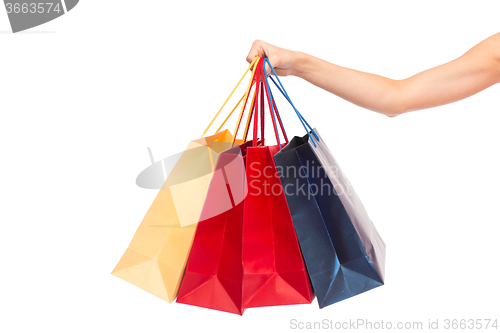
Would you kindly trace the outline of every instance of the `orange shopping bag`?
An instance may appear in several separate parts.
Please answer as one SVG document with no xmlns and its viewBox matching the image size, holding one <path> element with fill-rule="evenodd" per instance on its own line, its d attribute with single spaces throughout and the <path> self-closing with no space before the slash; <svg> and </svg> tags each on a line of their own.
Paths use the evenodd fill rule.
<svg viewBox="0 0 500 333">
<path fill-rule="evenodd" d="M 169 174 L 164 185 L 160 190 L 135 234 L 128 248 L 111 274 L 117 276 L 171 303 L 176 298 L 196 229 L 206 197 L 208 189 L 219 154 L 233 146 L 233 142 L 239 144 L 241 140 L 235 140 L 228 130 L 220 130 L 249 91 L 245 94 L 214 135 L 191 141 Z M 203 134 L 204 135 L 213 123 L 248 71 L 254 65 L 252 63 L 231 93 Z"/>
</svg>

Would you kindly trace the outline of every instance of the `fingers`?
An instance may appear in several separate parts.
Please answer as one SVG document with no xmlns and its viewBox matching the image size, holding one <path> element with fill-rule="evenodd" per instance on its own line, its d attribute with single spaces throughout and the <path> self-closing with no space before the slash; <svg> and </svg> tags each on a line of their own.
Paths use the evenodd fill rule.
<svg viewBox="0 0 500 333">
<path fill-rule="evenodd" d="M 263 57 L 264 59 L 266 56 L 274 67 L 274 61 L 276 60 L 276 56 L 273 53 L 271 49 L 272 49 L 272 45 L 260 40 L 255 40 L 252 45 L 251 49 L 246 59 L 250 64 L 253 60 L 254 60 L 256 56 Z M 271 67 L 270 69 L 269 64 L 265 64 L 266 71 L 266 75 L 269 76 L 272 72 Z"/>
<path fill-rule="evenodd" d="M 261 40 L 257 40 L 253 42 L 253 43 L 250 51 L 246 59 L 250 63 L 254 60 L 256 56 L 263 57 L 267 57 L 271 65 L 275 70 L 277 75 L 282 76 L 290 75 L 293 61 L 291 61 L 293 58 L 293 52 L 288 50 L 277 47 L 271 44 L 265 42 Z M 265 68 L 267 77 L 268 76 L 274 73 L 268 63 L 266 61 Z"/>
<path fill-rule="evenodd" d="M 267 55 L 265 51 L 265 45 L 266 43 L 260 40 L 257 40 L 253 42 L 251 49 L 246 59 L 248 63 L 250 63 L 254 60 L 256 56 L 264 57 L 268 56 Z"/>
</svg>

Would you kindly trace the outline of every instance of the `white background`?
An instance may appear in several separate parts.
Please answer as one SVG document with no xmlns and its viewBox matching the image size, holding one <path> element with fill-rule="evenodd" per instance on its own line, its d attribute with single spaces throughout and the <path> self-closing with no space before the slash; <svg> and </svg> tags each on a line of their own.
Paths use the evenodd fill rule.
<svg viewBox="0 0 500 333">
<path fill-rule="evenodd" d="M 110 274 L 126 248 L 156 193 L 136 187 L 135 178 L 150 162 L 146 147 L 151 146 L 157 159 L 182 151 L 189 141 L 198 137 L 247 67 L 246 56 L 254 39 L 262 39 L 280 46 L 312 54 L 337 64 L 398 79 L 457 58 L 478 42 L 500 31 L 499 1 L 269 1 L 263 2 L 82 0 L 68 15 L 24 33 L 11 34 L 6 12 L 0 9 L 0 140 L 1 144 L 0 205 L 0 331 L 5 332 L 236 332 L 290 331 L 290 319 L 304 321 L 365 319 L 379 322 L 424 321 L 424 328 L 429 320 L 498 318 L 500 288 L 498 255 L 500 166 L 499 150 L 500 84 L 466 100 L 451 105 L 390 118 L 361 109 L 294 77 L 282 80 L 294 102 L 311 124 L 317 127 L 360 196 L 387 245 L 386 285 L 319 311 L 316 300 L 310 305 L 249 309 L 241 316 L 179 304 L 169 304 Z M 283 100 L 277 101 L 289 135 L 304 135 L 300 124 Z"/>
</svg>

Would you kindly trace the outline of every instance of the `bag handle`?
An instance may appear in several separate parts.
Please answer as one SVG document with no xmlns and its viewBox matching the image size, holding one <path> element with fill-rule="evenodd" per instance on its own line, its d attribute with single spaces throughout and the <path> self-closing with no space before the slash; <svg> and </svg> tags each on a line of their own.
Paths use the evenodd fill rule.
<svg viewBox="0 0 500 333">
<path fill-rule="evenodd" d="M 277 115 L 280 126 L 285 139 L 286 143 L 288 143 L 288 138 L 283 125 L 280 115 L 275 102 L 274 97 L 271 90 L 267 80 L 267 75 L 266 77 L 266 82 L 268 85 L 269 94 L 270 94 L 272 100 L 276 115 Z M 265 71 L 265 68 L 264 69 Z"/>
<path fill-rule="evenodd" d="M 265 130 L 265 116 L 264 111 L 265 113 L 264 102 L 264 83 L 262 79 L 262 70 L 261 72 L 261 79 L 259 80 L 260 84 L 260 89 L 261 93 L 260 98 L 260 107 L 261 127 L 261 132 L 262 144 L 265 144 L 265 136 L 264 138 L 265 133 L 264 128 Z"/>
<path fill-rule="evenodd" d="M 240 125 L 248 99 L 251 88 L 252 88 L 256 72 L 256 70 L 258 66 L 254 65 L 252 71 L 252 76 L 250 82 L 249 82 L 247 90 L 245 94 L 245 101 L 241 109 L 234 133 L 234 136 L 232 144 L 234 145 Z M 263 59 L 257 56 L 252 62 L 250 68 L 257 60 L 257 64 L 258 63 Z M 256 86 L 257 88 L 257 83 Z"/>
<path fill-rule="evenodd" d="M 245 93 L 240 99 L 238 102 L 229 114 L 225 119 L 223 122 L 216 131 L 215 133 L 218 133 L 224 125 L 229 119 L 241 102 L 244 99 L 245 95 Z"/>
<path fill-rule="evenodd" d="M 263 60 L 259 60 L 257 64 L 255 79 L 256 85 L 256 93 L 257 97 L 255 101 L 254 110 L 254 115 L 253 126 L 254 124 L 253 133 L 253 140 L 252 144 L 254 147 L 257 146 L 257 142 L 258 122 L 259 118 L 258 107 L 258 101 L 260 96 L 261 104 L 261 130 L 263 134 L 264 118 L 263 112 L 262 105 L 263 107 L 262 99 L 263 95 L 258 95 L 263 92 L 259 91 L 262 86 L 261 79 L 261 72 L 262 74 L 261 64 L 265 62 Z M 264 139 L 262 136 L 262 144 L 264 144 Z"/>
<path fill-rule="evenodd" d="M 219 115 L 222 110 L 234 93 L 235 91 L 243 80 L 249 70 L 250 70 L 257 60 L 257 58 L 252 61 L 252 62 L 243 75 L 234 88 L 221 107 L 207 127 L 201 136 L 202 137 L 206 134 L 209 129 Z M 250 81 L 249 90 L 251 87 L 251 85 L 253 81 Z M 224 122 L 223 124 L 226 122 L 229 117 L 229 115 Z M 235 110 L 241 101 L 240 99 L 240 101 L 235 108 Z M 231 115 L 234 110 L 229 114 Z M 220 129 L 222 126 L 218 128 Z M 247 96 L 247 94 L 244 95 Z M 248 94 L 248 89 L 247 92 Z"/>
<path fill-rule="evenodd" d="M 286 144 L 288 144 L 288 138 L 285 131 L 277 108 L 275 102 L 273 95 L 269 86 L 268 77 L 263 73 L 266 73 L 265 66 L 265 62 L 263 62 L 262 68 L 262 72 L 264 76 L 265 80 L 264 79 L 265 85 L 265 91 L 267 98 L 273 124 L 275 134 L 278 145 L 281 150 L 281 145 L 279 137 L 279 132 L 277 128 L 276 121 L 276 114 L 278 119 Z"/>
<path fill-rule="evenodd" d="M 275 80 L 271 76 L 270 78 L 274 84 L 275 84 L 278 89 L 288 101 L 289 102 L 299 118 L 303 126 L 307 133 L 311 132 L 314 136 L 310 136 L 312 140 L 315 147 L 316 147 L 316 143 L 314 139 L 314 137 L 315 137 L 318 142 L 319 142 L 319 138 L 318 136 L 313 129 L 307 122 L 300 113 L 294 105 L 278 77 L 278 76 L 267 57 L 265 60 L 271 69 L 274 75 L 279 83 L 279 87 Z"/>
<path fill-rule="evenodd" d="M 245 131 L 243 137 L 243 141 L 245 142 L 247 141 L 247 137 L 251 121 L 253 116 L 253 112 L 252 111 L 254 106 L 256 94 L 256 90 L 254 90 L 253 96 L 250 108 L 250 111 L 247 118 L 247 122 L 245 127 Z"/>
<path fill-rule="evenodd" d="M 273 128 L 276 136 L 277 143 L 281 149 L 278 130 L 276 122 L 275 113 L 279 115 L 273 99 L 269 92 L 269 87 L 266 81 L 265 68 L 265 64 L 264 60 L 257 64 L 258 68 L 258 72 L 256 74 L 255 79 L 258 84 L 260 81 L 260 102 L 261 132 L 262 142 L 264 142 L 265 115 L 264 110 L 265 106 L 265 102 L 264 95 L 266 95 L 273 124 Z M 258 113 L 259 110 L 256 102 L 254 110 L 255 116 L 254 122 L 253 145 L 256 146 L 257 144 Z M 280 124 L 286 142 L 288 143 L 288 140 L 283 128 L 281 121 Z M 256 93 L 259 94 L 258 86 L 256 86 Z"/>
</svg>

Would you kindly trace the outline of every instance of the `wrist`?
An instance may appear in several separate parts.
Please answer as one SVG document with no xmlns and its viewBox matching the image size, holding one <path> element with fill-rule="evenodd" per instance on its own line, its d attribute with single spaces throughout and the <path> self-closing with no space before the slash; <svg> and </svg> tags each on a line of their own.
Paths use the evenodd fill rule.
<svg viewBox="0 0 500 333">
<path fill-rule="evenodd" d="M 307 70 L 308 62 L 310 57 L 306 54 L 301 52 L 293 51 L 293 56 L 292 75 L 298 77 L 302 77 Z"/>
</svg>

